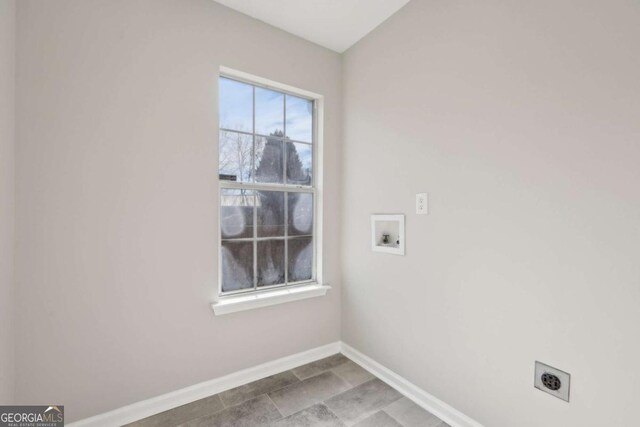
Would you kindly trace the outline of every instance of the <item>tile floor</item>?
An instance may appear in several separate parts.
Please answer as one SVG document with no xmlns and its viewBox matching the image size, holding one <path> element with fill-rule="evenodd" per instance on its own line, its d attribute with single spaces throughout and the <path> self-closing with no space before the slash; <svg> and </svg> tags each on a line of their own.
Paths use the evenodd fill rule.
<svg viewBox="0 0 640 427">
<path fill-rule="evenodd" d="M 343 355 L 337 354 L 320 360 L 175 408 L 128 425 L 132 427 L 223 427 L 267 426 L 274 427 L 331 427 L 346 426 L 369 427 L 447 427 L 448 425 L 420 407 Z"/>
</svg>

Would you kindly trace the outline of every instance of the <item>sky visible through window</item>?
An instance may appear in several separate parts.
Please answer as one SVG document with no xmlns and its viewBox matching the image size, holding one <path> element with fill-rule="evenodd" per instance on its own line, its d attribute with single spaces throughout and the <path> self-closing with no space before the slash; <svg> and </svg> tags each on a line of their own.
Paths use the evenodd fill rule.
<svg viewBox="0 0 640 427">
<path fill-rule="evenodd" d="M 220 78 L 220 127 L 226 129 L 253 133 L 252 121 L 253 89 L 251 85 L 225 78 Z M 284 131 L 284 94 L 264 88 L 256 87 L 256 133 L 262 135 L 269 135 L 276 130 Z M 312 110 L 313 104 L 310 100 L 286 94 L 287 102 L 286 111 L 287 137 L 295 141 L 312 143 L 312 120 L 313 114 Z"/>
<path fill-rule="evenodd" d="M 282 137 L 282 132 L 286 132 L 285 139 L 291 144 L 305 170 L 312 171 L 312 147 L 301 143 L 311 143 L 313 134 L 313 102 L 307 99 L 302 98 L 256 86 L 255 91 L 255 135 L 271 136 L 276 135 Z M 221 155 L 225 155 L 221 162 L 221 174 L 233 176 L 239 181 L 251 180 L 253 176 L 250 166 L 250 154 L 246 148 L 243 155 L 238 155 L 238 146 L 254 143 L 247 138 L 236 134 L 224 133 L 224 129 L 252 134 L 254 130 L 253 115 L 253 86 L 245 83 L 225 78 L 220 78 L 220 101 L 219 124 L 222 131 L 221 139 L 232 139 L 231 147 L 225 145 L 221 146 Z M 260 149 L 261 142 L 257 137 L 256 146 L 256 151 Z M 286 112 L 286 130 L 285 127 L 285 110 Z"/>
</svg>

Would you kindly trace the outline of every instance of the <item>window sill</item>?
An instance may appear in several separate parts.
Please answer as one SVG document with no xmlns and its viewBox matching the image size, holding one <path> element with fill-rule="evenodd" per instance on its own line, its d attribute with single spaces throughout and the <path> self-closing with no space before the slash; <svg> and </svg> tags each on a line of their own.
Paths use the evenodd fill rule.
<svg viewBox="0 0 640 427">
<path fill-rule="evenodd" d="M 242 295 L 225 297 L 216 302 L 211 304 L 213 310 L 216 315 L 222 315 L 231 313 L 290 302 L 320 296 L 324 296 L 331 287 L 327 285 L 311 284 L 312 285 L 298 286 L 284 289 L 280 289 L 248 295 Z"/>
</svg>

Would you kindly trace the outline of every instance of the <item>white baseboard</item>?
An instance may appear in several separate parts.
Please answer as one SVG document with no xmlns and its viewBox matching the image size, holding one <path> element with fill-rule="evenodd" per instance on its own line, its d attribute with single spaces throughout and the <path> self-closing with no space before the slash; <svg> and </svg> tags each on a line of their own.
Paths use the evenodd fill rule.
<svg viewBox="0 0 640 427">
<path fill-rule="evenodd" d="M 447 423 L 452 427 L 483 427 L 482 425 L 454 408 L 418 387 L 399 375 L 385 367 L 379 363 L 343 342 L 341 345 L 341 352 L 346 356 L 401 393 L 423 408 Z"/>
<path fill-rule="evenodd" d="M 207 397 L 238 386 L 267 377 L 340 352 L 341 348 L 341 342 L 335 342 L 330 344 L 285 357 L 208 381 L 204 382 L 123 407 L 69 424 L 70 427 L 116 427 Z"/>
<path fill-rule="evenodd" d="M 330 344 L 268 362 L 221 377 L 126 406 L 69 424 L 70 427 L 117 427 L 224 391 L 247 383 L 261 379 L 340 352 L 360 365 L 426 410 L 448 423 L 452 427 L 483 427 L 482 425 L 440 400 L 426 392 L 394 372 L 350 346 L 342 342 L 335 342 Z"/>
</svg>

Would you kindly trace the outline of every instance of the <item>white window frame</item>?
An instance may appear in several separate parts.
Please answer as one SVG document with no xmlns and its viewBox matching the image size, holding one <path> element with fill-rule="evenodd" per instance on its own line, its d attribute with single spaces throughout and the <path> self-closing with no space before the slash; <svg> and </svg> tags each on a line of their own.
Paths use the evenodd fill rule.
<svg viewBox="0 0 640 427">
<path fill-rule="evenodd" d="M 216 302 L 212 304 L 215 314 L 222 314 L 317 296 L 324 295 L 330 287 L 323 284 L 323 258 L 322 254 L 323 218 L 323 145 L 324 99 L 322 95 L 270 80 L 226 67 L 221 67 L 216 83 L 222 78 L 227 78 L 255 86 L 273 90 L 294 96 L 313 100 L 312 139 L 313 174 L 311 188 L 307 186 L 280 184 L 247 183 L 219 180 L 217 203 L 218 207 L 217 241 L 218 253 L 218 273 Z M 311 280 L 300 282 L 226 292 L 222 293 L 222 274 L 221 195 L 223 189 L 240 189 L 267 190 L 285 192 L 304 192 L 313 194 L 313 240 L 314 250 Z M 218 122 L 217 130 L 219 150 L 220 127 Z"/>
</svg>

